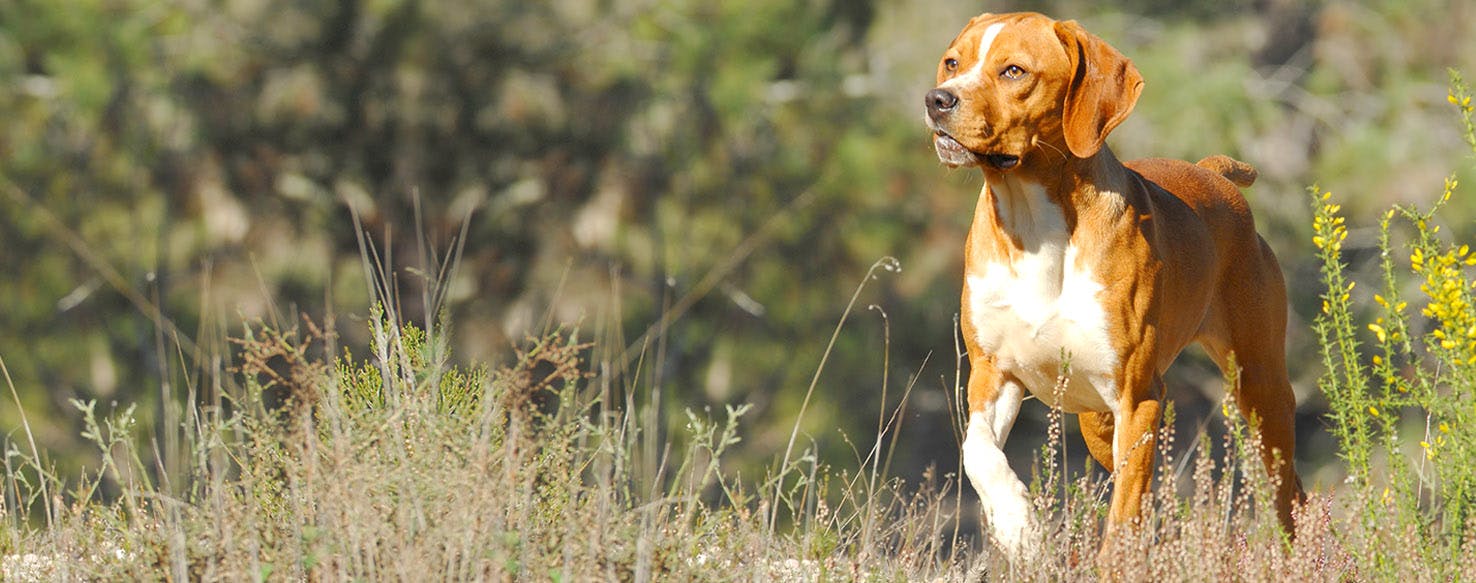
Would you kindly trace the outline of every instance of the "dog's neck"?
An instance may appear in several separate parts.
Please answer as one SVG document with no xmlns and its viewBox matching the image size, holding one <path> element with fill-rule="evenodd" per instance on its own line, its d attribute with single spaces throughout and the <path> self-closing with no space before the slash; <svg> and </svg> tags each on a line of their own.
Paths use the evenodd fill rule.
<svg viewBox="0 0 1476 583">
<path fill-rule="evenodd" d="M 986 186 L 981 195 L 980 204 L 989 206 L 976 213 L 976 221 L 986 221 L 990 224 L 975 227 L 992 227 L 1009 237 L 1016 248 L 1028 250 L 1047 230 L 1064 228 L 1068 235 L 1074 233 L 1079 222 L 1110 218 L 1124 211 L 1122 193 L 1130 191 L 1131 172 L 1105 146 L 1090 158 L 1066 158 L 1019 168 L 1011 172 L 985 171 Z"/>
</svg>

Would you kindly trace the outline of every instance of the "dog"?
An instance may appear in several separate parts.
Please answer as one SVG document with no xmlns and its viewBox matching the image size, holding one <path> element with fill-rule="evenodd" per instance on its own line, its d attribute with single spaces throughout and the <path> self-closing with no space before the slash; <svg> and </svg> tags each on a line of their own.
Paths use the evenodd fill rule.
<svg viewBox="0 0 1476 583">
<path fill-rule="evenodd" d="M 1195 163 L 1155 158 L 1119 162 L 1104 140 L 1133 110 L 1145 83 L 1130 59 L 1073 21 L 1056 21 L 1039 13 L 976 16 L 952 42 L 937 65 L 937 85 L 925 94 L 925 119 L 939 160 L 948 167 L 980 168 L 986 178 L 966 241 L 961 323 L 971 368 L 967 386 L 968 418 L 963 450 L 964 471 L 980 497 L 995 542 L 1014 556 L 1039 538 L 1026 487 L 1009 466 L 1001 449 L 1027 393 L 1077 416 L 1090 454 L 1113 474 L 1107 536 L 1137 518 L 1150 484 L 1167 367 L 1187 345 L 1198 342 L 1223 371 L 1240 367 L 1236 405 L 1260 432 L 1263 462 L 1279 482 L 1274 503 L 1283 528 L 1291 532 L 1293 507 L 1306 498 L 1294 466 L 1294 395 L 1288 377 L 1285 355 L 1286 287 L 1276 257 L 1256 231 L 1251 212 L 1239 189 L 1253 184 L 1257 174 L 1250 165 L 1219 155 Z"/>
</svg>

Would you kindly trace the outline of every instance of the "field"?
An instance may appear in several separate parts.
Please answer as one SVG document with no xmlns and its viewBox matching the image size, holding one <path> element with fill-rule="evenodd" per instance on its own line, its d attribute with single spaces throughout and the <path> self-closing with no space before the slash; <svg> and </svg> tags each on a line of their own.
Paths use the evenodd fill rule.
<svg viewBox="0 0 1476 583">
<path fill-rule="evenodd" d="M 938 168 L 916 114 L 939 49 L 976 8 L 941 2 L 712 5 L 699 2 L 347 2 L 121 1 L 0 7 L 0 150 L 0 424 L 0 580 L 972 581 L 977 580 L 1476 580 L 1476 196 L 1476 132 L 1468 74 L 1476 68 L 1476 4 L 1133 1 L 1109 8 L 1068 0 L 1020 5 L 1076 18 L 1131 56 L 1149 82 L 1136 112 L 1109 140 L 1122 157 L 1230 154 L 1256 164 L 1263 178 L 1246 194 L 1290 281 L 1292 378 L 1298 394 L 1298 464 L 1311 497 L 1291 538 L 1277 527 L 1249 424 L 1234 408 L 1235 383 L 1191 350 L 1168 377 L 1173 404 L 1161 424 L 1155 488 L 1140 526 L 1103 545 L 1110 476 L 1087 458 L 1073 416 L 1028 402 L 1007 449 L 1047 528 L 1029 556 L 1012 562 L 989 541 L 973 489 L 960 481 L 961 387 L 968 373 L 956 332 L 959 251 L 980 178 Z"/>
<path fill-rule="evenodd" d="M 1058 580 L 1100 576 L 1126 579 L 1349 580 L 1466 580 L 1476 577 L 1476 486 L 1472 404 L 1476 399 L 1476 282 L 1463 267 L 1476 263 L 1467 246 L 1440 242 L 1435 209 L 1396 208 L 1383 217 L 1381 243 L 1400 217 L 1415 226 L 1408 248 L 1389 249 L 1385 279 L 1376 322 L 1355 324 L 1341 253 L 1347 222 L 1329 193 L 1314 190 L 1315 229 L 1329 291 L 1317 327 L 1326 369 L 1319 386 L 1332 404 L 1331 421 L 1351 476 L 1345 483 L 1315 492 L 1298 515 L 1294 539 L 1283 534 L 1269 508 L 1272 490 L 1245 420 L 1236 413 L 1231 388 L 1217 420 L 1225 429 L 1219 449 L 1204 431 L 1177 448 L 1172 406 L 1160 430 L 1158 484 L 1139 526 L 1104 544 L 1101 535 L 1109 482 L 1089 469 L 1073 478 L 1065 469 L 1064 414 L 1051 411 L 1046 444 L 1034 459 L 1032 489 L 1047 532 L 1027 560 L 1008 561 L 975 531 L 957 476 L 928 469 L 917 482 L 897 478 L 889 469 L 914 383 L 877 415 L 877 438 L 843 461 L 821 459 L 811 444 L 787 448 L 760 477 L 724 471 L 722 456 L 744 439 L 739 424 L 749 405 L 686 412 L 681 434 L 661 442 L 649 387 L 621 383 L 610 351 L 580 340 L 579 328 L 555 327 L 519 345 L 509 366 L 452 366 L 442 322 L 405 323 L 389 306 L 394 289 L 381 287 L 367 358 L 339 345 L 335 323 L 320 325 L 305 317 L 286 328 L 257 324 L 233 340 L 235 364 L 204 387 L 205 370 L 187 388 L 192 401 L 207 393 L 209 400 L 188 410 L 177 437 L 181 467 L 166 468 L 158 442 L 141 447 L 133 407 L 99 416 L 95 402 L 74 401 L 103 464 L 79 477 L 61 476 L 36 447 L 28 425 L 6 451 L 2 566 L 6 580 L 289 580 L 414 579 L 429 573 L 456 580 Z M 1431 329 L 1416 337 L 1396 273 L 1422 277 Z M 1457 78 L 1450 99 L 1461 106 L 1472 149 L 1476 153 L 1469 97 Z M 1369 363 L 1357 352 L 1365 328 L 1375 336 Z M 1424 418 L 1421 432 L 1400 420 Z"/>
<path fill-rule="evenodd" d="M 182 467 L 163 472 L 159 443 L 141 447 L 132 407 L 100 416 L 93 402 L 74 402 L 104 463 L 79 478 L 59 475 L 35 447 L 28 426 L 6 453 L 3 539 L 5 580 L 300 580 L 415 579 L 429 574 L 457 580 L 1057 580 L 1109 576 L 1131 580 L 1389 580 L 1466 580 L 1476 577 L 1476 524 L 1469 466 L 1476 452 L 1471 426 L 1476 340 L 1445 341 L 1471 327 L 1473 281 L 1459 265 L 1476 262 L 1465 248 L 1434 241 L 1433 212 L 1402 211 L 1418 228 L 1408 256 L 1430 290 L 1459 289 L 1428 301 L 1437 327 L 1415 339 L 1400 296 L 1376 296 L 1386 315 L 1367 327 L 1377 335 L 1372 368 L 1351 352 L 1366 331 L 1353 324 L 1339 252 L 1346 231 L 1329 194 L 1314 192 L 1319 239 L 1332 291 L 1318 328 L 1328 369 L 1322 380 L 1350 475 L 1348 482 L 1315 492 L 1299 515 L 1295 539 L 1287 540 L 1269 509 L 1271 490 L 1244 421 L 1227 400 L 1218 419 L 1226 436 L 1218 449 L 1204 432 L 1177 448 L 1172 408 L 1161 430 L 1158 484 L 1140 527 L 1099 550 L 1108 483 L 1091 470 L 1074 477 L 1064 467 L 1063 414 L 1051 412 L 1048 441 L 1035 458 L 1032 490 L 1047 533 L 1028 562 L 1009 562 L 978 535 L 965 515 L 977 511 L 952 475 L 929 470 L 917 481 L 902 480 L 888 471 L 913 384 L 877 415 L 878 437 L 843 460 L 822 460 L 808 444 L 786 451 L 759 477 L 724 471 L 722 457 L 744 439 L 738 423 L 749 406 L 686 412 L 681 435 L 658 442 L 648 387 L 620 384 L 609 351 L 581 340 L 578 328 L 556 327 L 521 344 L 507 367 L 453 367 L 441 323 L 400 324 L 393 310 L 377 311 L 367 357 L 339 345 L 335 326 L 304 319 L 284 328 L 257 324 L 236 340 L 235 364 L 215 380 L 230 388 L 189 385 L 189 395 L 214 394 L 187 414 L 178 437 Z M 1400 420 L 1423 417 L 1424 433 L 1400 435 Z"/>
</svg>

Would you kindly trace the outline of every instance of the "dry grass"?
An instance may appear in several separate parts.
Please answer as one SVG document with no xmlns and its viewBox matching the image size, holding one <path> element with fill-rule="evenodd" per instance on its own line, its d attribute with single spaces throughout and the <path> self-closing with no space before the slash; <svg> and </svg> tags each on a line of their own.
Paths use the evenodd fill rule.
<svg viewBox="0 0 1476 583">
<path fill-rule="evenodd" d="M 628 408 L 603 401 L 586 359 L 593 351 L 563 331 L 526 343 L 511 365 L 491 371 L 448 368 L 439 343 L 412 326 L 381 335 L 383 359 L 322 358 L 332 334 L 305 325 L 296 331 L 257 330 L 240 342 L 242 394 L 217 408 L 201 407 L 191 421 L 189 483 L 172 488 L 149 483 L 125 413 L 99 422 L 94 439 L 109 455 L 99 474 L 73 481 L 37 475 L 35 462 L 11 444 L 6 471 L 5 523 L 0 535 L 5 580 L 417 580 L 892 580 L 1073 580 L 1108 576 L 1122 580 L 1376 580 L 1408 576 L 1420 581 L 1476 579 L 1476 540 L 1441 541 L 1429 525 L 1399 515 L 1373 524 L 1361 518 L 1380 501 L 1357 489 L 1316 494 L 1300 515 L 1296 540 L 1285 541 L 1271 513 L 1261 513 L 1268 485 L 1234 416 L 1219 460 L 1201 435 L 1179 476 L 1170 424 L 1163 429 L 1160 482 L 1139 529 L 1123 532 L 1099 555 L 1107 486 L 1100 477 L 1071 477 L 1054 469 L 1060 431 L 1038 462 L 1037 504 L 1049 527 L 1036 555 L 1011 564 L 982 541 L 958 536 L 959 504 L 973 513 L 971 489 L 959 497 L 953 476 L 928 475 L 918 484 L 881 476 L 871 484 L 874 466 L 838 470 L 804 451 L 779 475 L 748 483 L 724 472 L 718 460 L 738 439 L 739 408 L 714 417 L 690 413 L 686 435 L 663 448 L 656 465 L 640 459 L 642 423 Z M 45 507 L 34 495 L 42 485 L 70 494 L 55 500 L 49 525 L 24 518 Z M 1180 478 L 1193 483 L 1193 494 L 1183 500 L 1173 493 Z M 772 531 L 768 519 L 776 508 L 781 520 Z"/>
</svg>

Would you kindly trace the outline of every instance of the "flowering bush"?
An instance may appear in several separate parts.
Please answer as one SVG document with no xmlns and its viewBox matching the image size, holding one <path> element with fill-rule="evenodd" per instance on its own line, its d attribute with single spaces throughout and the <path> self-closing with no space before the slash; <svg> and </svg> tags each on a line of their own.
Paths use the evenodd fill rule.
<svg viewBox="0 0 1476 583">
<path fill-rule="evenodd" d="M 1352 295 L 1356 282 L 1348 280 L 1342 250 L 1349 233 L 1332 194 L 1313 187 L 1314 243 L 1318 247 L 1326 290 L 1315 329 L 1321 342 L 1325 372 L 1318 384 L 1330 402 L 1332 430 L 1342 445 L 1342 455 L 1349 465 L 1350 481 L 1372 491 L 1383 504 L 1366 506 L 1366 519 L 1388 521 L 1390 502 L 1403 525 L 1443 530 L 1452 546 L 1474 529 L 1473 503 L 1476 499 L 1476 389 L 1476 280 L 1470 268 L 1476 264 L 1470 245 L 1446 240 L 1435 222 L 1437 212 L 1452 198 L 1459 185 L 1453 176 L 1446 179 L 1442 196 L 1427 210 L 1398 205 L 1381 216 L 1378 234 L 1382 289 L 1371 297 L 1377 308 L 1371 323 L 1358 327 Z M 1468 85 L 1452 70 L 1449 101 L 1458 108 L 1468 146 L 1476 153 L 1476 125 Z M 1394 242 L 1401 222 L 1413 228 L 1403 243 Z M 1370 351 L 1360 350 L 1361 341 L 1372 337 Z M 1410 301 L 1422 304 L 1417 313 L 1410 312 Z M 1416 282 L 1418 293 L 1408 293 Z"/>
</svg>

